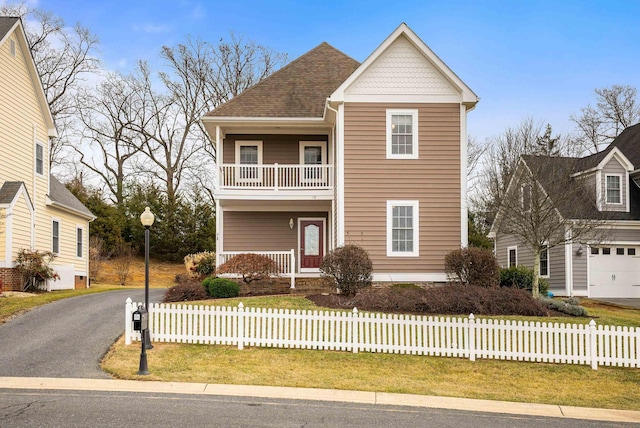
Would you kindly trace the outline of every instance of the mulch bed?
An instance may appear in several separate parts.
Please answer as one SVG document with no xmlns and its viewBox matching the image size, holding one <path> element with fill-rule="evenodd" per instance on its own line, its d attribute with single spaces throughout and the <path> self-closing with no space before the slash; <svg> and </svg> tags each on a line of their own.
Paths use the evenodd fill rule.
<svg viewBox="0 0 640 428">
<path fill-rule="evenodd" d="M 350 311 L 355 307 L 362 311 L 422 315 L 458 315 L 467 316 L 471 313 L 478 315 L 509 315 L 566 317 L 566 314 L 543 307 L 527 293 L 521 290 L 507 289 L 490 289 L 475 287 L 447 286 L 427 289 L 390 287 L 384 288 L 369 288 L 359 291 L 356 296 L 349 296 L 325 293 L 309 295 L 306 297 L 318 306 Z"/>
</svg>

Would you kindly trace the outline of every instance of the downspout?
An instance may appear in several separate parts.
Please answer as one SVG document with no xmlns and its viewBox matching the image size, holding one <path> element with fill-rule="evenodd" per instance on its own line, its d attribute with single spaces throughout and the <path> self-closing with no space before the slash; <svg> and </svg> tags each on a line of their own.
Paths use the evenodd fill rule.
<svg viewBox="0 0 640 428">
<path fill-rule="evenodd" d="M 336 204 L 335 227 L 335 236 L 332 232 L 332 248 L 344 244 L 344 238 L 340 239 L 340 231 L 344 229 L 344 219 L 340 217 L 343 211 L 343 197 L 340 196 L 344 185 L 341 180 L 342 162 L 341 153 L 338 149 L 338 145 L 336 127 L 337 129 L 340 117 L 340 111 L 330 106 L 330 98 L 326 98 L 326 108 L 332 111 L 336 114 L 336 122 L 332 128 L 334 147 L 335 171 L 335 181 L 334 200 L 332 204 Z"/>
</svg>

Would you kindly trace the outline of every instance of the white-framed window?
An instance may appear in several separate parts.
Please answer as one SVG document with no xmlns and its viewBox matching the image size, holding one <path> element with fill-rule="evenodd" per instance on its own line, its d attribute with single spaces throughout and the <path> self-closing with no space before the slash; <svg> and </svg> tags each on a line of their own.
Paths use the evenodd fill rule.
<svg viewBox="0 0 640 428">
<path fill-rule="evenodd" d="M 418 159 L 418 109 L 406 109 L 402 110 L 394 109 L 388 109 L 386 112 L 386 157 L 389 159 Z"/>
<path fill-rule="evenodd" d="M 16 55 L 16 45 L 15 40 L 11 39 L 10 40 L 9 44 L 10 48 L 10 52 L 11 56 L 15 57 Z"/>
<path fill-rule="evenodd" d="M 523 184 L 521 188 L 521 200 L 523 211 L 528 212 L 531 210 L 531 185 L 529 184 Z"/>
<path fill-rule="evenodd" d="M 327 141 L 299 141 L 300 158 L 300 165 L 309 165 L 302 167 L 301 179 L 302 183 L 321 183 L 326 181 L 325 169 L 316 165 L 322 165 L 327 163 Z"/>
<path fill-rule="evenodd" d="M 40 143 L 36 143 L 35 148 L 35 173 L 41 176 L 44 175 L 44 145 Z"/>
<path fill-rule="evenodd" d="M 512 247 L 507 247 L 507 267 L 516 267 L 517 265 L 517 246 L 510 246 Z"/>
<path fill-rule="evenodd" d="M 260 166 L 263 162 L 263 141 L 235 141 L 235 163 L 241 165 L 248 165 L 246 166 L 241 166 L 236 169 L 236 181 L 241 182 L 260 182 L 262 179 L 262 170 Z"/>
<path fill-rule="evenodd" d="M 84 234 L 84 230 L 82 227 L 78 226 L 76 228 L 76 257 L 78 258 L 82 258 L 83 256 L 83 251 L 84 237 L 83 232 Z"/>
<path fill-rule="evenodd" d="M 52 219 L 52 252 L 55 254 L 59 254 L 60 250 L 60 221 L 56 219 Z"/>
<path fill-rule="evenodd" d="M 619 174 L 607 174 L 605 177 L 606 188 L 605 189 L 606 197 L 605 202 L 608 204 L 622 204 L 622 176 Z"/>
<path fill-rule="evenodd" d="M 549 276 L 549 250 L 548 245 L 549 244 L 545 243 L 542 249 L 540 254 L 540 258 L 539 271 L 540 277 L 543 277 L 548 278 Z"/>
<path fill-rule="evenodd" d="M 419 201 L 415 200 L 389 200 L 387 203 L 387 256 L 392 257 L 419 257 Z"/>
</svg>

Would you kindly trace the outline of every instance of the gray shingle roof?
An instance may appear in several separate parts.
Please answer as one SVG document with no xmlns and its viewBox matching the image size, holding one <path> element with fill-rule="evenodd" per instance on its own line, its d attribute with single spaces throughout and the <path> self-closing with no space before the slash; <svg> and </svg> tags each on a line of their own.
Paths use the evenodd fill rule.
<svg viewBox="0 0 640 428">
<path fill-rule="evenodd" d="M 0 39 L 4 38 L 8 32 L 14 25 L 18 20 L 19 22 L 19 18 L 15 17 L 0 17 Z"/>
<path fill-rule="evenodd" d="M 14 199 L 16 195 L 19 190 L 25 183 L 21 181 L 5 181 L 0 189 L 0 204 L 10 204 Z"/>
<path fill-rule="evenodd" d="M 564 200 L 561 196 L 552 194 L 555 189 L 563 189 L 563 185 L 574 187 L 578 185 L 574 179 L 570 178 L 570 174 L 588 170 L 597 166 L 609 153 L 616 146 L 629 160 L 637 171 L 640 167 L 640 123 L 626 128 L 605 150 L 595 154 L 581 158 L 553 157 L 525 155 L 523 159 L 529 167 L 540 171 L 541 183 L 554 201 Z M 640 220 L 640 189 L 631 177 L 628 182 L 630 207 L 629 212 L 605 211 L 598 211 L 595 199 L 585 191 L 578 200 L 573 200 L 571 204 L 563 203 L 556 203 L 557 207 L 565 218 L 586 218 L 616 220 Z"/>
<path fill-rule="evenodd" d="M 324 42 L 318 46 L 211 112 L 204 115 L 211 117 L 280 117 L 284 118 L 297 117 L 322 117 L 326 99 L 353 73 L 360 63 Z"/>
<path fill-rule="evenodd" d="M 50 192 L 49 196 L 52 201 L 63 206 L 90 217 L 95 217 L 93 213 L 82 204 L 69 190 L 52 175 L 50 175 Z"/>
</svg>

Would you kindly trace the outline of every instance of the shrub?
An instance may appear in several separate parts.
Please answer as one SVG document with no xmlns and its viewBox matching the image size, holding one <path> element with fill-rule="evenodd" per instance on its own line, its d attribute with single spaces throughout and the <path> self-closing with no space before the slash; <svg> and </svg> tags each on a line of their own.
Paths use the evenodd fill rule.
<svg viewBox="0 0 640 428">
<path fill-rule="evenodd" d="M 46 281 L 51 279 L 56 280 L 60 278 L 59 276 L 49 265 L 56 257 L 54 253 L 50 252 L 32 251 L 25 249 L 20 249 L 15 261 L 15 267 L 21 277 L 22 285 L 22 291 L 26 291 L 30 289 L 44 289 L 46 285 Z"/>
<path fill-rule="evenodd" d="M 101 271 L 103 258 L 103 254 L 104 242 L 102 238 L 95 236 L 91 236 L 89 240 L 89 279 L 97 281 L 98 275 Z"/>
<path fill-rule="evenodd" d="M 372 281 L 371 277 L 372 267 L 372 263 L 367 252 L 362 248 L 354 244 L 350 244 L 345 246 L 337 248 L 327 254 L 323 259 L 320 266 L 322 276 L 328 279 L 339 289 L 341 293 L 350 296 L 355 295 L 359 289 L 370 286 Z"/>
<path fill-rule="evenodd" d="M 209 277 L 204 280 L 202 284 L 207 291 L 209 295 L 214 298 L 224 298 L 237 297 L 240 292 L 240 287 L 236 282 L 229 279 L 212 277 Z"/>
<path fill-rule="evenodd" d="M 533 270 L 521 265 L 519 266 L 500 269 L 500 287 L 505 287 L 523 289 L 531 292 L 533 280 Z M 539 287 L 540 295 L 546 296 L 548 292 L 549 284 L 545 278 L 539 278 Z"/>
<path fill-rule="evenodd" d="M 115 265 L 117 274 L 121 285 L 125 286 L 130 273 L 131 265 L 137 253 L 137 249 L 130 243 L 126 242 L 121 242 L 116 245 L 115 261 Z"/>
<path fill-rule="evenodd" d="M 360 310 L 376 312 L 434 314 L 462 315 L 467 316 L 471 313 L 478 315 L 510 315 L 533 316 L 548 316 L 548 311 L 539 301 L 535 299 L 527 291 L 511 288 L 490 288 L 457 284 L 452 284 L 447 286 L 424 289 L 391 287 L 387 288 L 363 290 L 354 297 L 335 295 L 327 296 L 321 295 L 309 296 L 317 305 L 349 309 L 356 307 Z"/>
<path fill-rule="evenodd" d="M 189 301 L 204 300 L 210 298 L 204 287 L 200 283 L 193 281 L 181 283 L 170 288 L 166 291 L 162 302 L 178 302 Z"/>
<path fill-rule="evenodd" d="M 452 251 L 445 256 L 445 271 L 450 277 L 458 279 L 464 285 L 476 285 L 484 287 L 497 287 L 499 279 L 499 266 L 491 250 L 480 248 L 470 247 L 468 248 L 463 248 Z"/>
<path fill-rule="evenodd" d="M 217 274 L 238 274 L 242 276 L 244 282 L 248 284 L 255 280 L 267 279 L 278 274 L 279 270 L 277 265 L 273 260 L 266 256 L 252 253 L 243 253 L 233 257 L 217 269 Z"/>
<path fill-rule="evenodd" d="M 556 300 L 548 298 L 543 298 L 539 299 L 541 303 L 548 308 L 554 310 L 570 315 L 575 316 L 586 316 L 588 315 L 587 311 L 584 307 L 580 306 L 578 300 L 572 297 L 560 300 Z"/>
<path fill-rule="evenodd" d="M 194 278 L 205 278 L 214 274 L 215 274 L 216 256 L 215 252 L 204 251 L 198 253 L 190 254 L 184 257 L 184 264 L 189 275 Z"/>
</svg>

